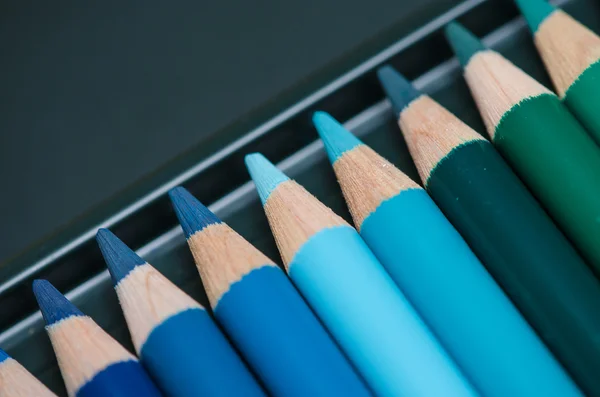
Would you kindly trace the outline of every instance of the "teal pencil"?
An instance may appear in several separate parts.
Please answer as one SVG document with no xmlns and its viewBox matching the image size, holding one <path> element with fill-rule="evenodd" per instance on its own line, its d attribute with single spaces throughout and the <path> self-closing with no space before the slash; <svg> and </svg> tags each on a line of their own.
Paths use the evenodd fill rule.
<svg viewBox="0 0 600 397">
<path fill-rule="evenodd" d="M 319 317 L 376 394 L 380 396 L 472 396 L 476 394 L 461 373 L 353 228 L 299 185 L 288 178 L 260 155 L 254 154 L 246 157 L 246 164 L 255 183 L 285 265 L 291 278 Z"/>
</svg>

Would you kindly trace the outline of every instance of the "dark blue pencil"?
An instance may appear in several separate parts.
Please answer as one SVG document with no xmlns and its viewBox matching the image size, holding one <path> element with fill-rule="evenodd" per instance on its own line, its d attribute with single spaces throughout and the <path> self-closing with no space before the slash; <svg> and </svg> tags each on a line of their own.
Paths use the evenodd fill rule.
<svg viewBox="0 0 600 397">
<path fill-rule="evenodd" d="M 89 317 L 85 315 L 62 295 L 47 280 L 36 280 L 33 284 L 33 290 L 45 321 L 47 325 L 46 329 L 50 337 L 69 396 L 84 397 L 121 397 L 132 396 L 159 397 L 161 394 L 136 358 L 102 329 Z"/>
<path fill-rule="evenodd" d="M 97 235 L 97 240 L 109 269 L 137 352 L 141 361 L 166 395 L 176 397 L 203 396 L 211 397 L 240 395 L 249 396 L 264 396 L 262 389 L 203 307 L 177 287 L 106 229 L 100 229 Z"/>
<path fill-rule="evenodd" d="M 370 396 L 371 394 L 286 276 L 274 263 L 224 223 L 183 188 L 176 188 L 169 193 L 192 251 L 210 301 L 217 319 L 273 396 L 299 397 L 310 396 Z"/>
</svg>

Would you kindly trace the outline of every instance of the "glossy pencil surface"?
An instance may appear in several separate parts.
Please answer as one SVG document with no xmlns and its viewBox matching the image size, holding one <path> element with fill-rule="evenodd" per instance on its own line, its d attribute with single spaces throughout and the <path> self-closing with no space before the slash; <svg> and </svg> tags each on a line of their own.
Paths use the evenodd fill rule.
<svg viewBox="0 0 600 397">
<path fill-rule="evenodd" d="M 7 353 L 0 349 L 0 396 L 7 397 L 56 397 L 56 395 L 52 392 L 23 367 L 20 363 L 10 357 Z"/>
<path fill-rule="evenodd" d="M 46 280 L 36 280 L 32 286 L 46 324 L 46 328 L 54 349 L 65 384 L 69 396 L 86 397 L 102 397 L 138 395 L 153 397 L 160 397 L 160 393 L 135 357 L 72 304 Z"/>
<path fill-rule="evenodd" d="M 564 102 L 591 134 L 595 141 L 600 144 L 600 116 L 597 111 L 597 104 L 600 98 L 600 37 L 583 25 L 561 10 L 554 7 L 543 0 L 516 0 L 518 5 L 533 33 L 535 44 L 551 77 L 557 92 Z"/>
<path fill-rule="evenodd" d="M 550 348 L 572 373 L 587 372 L 599 365 L 599 345 L 595 336 L 600 332 L 600 285 L 586 265 L 566 239 L 489 142 L 429 97 L 424 96 L 401 107 L 399 123 L 426 188 L 474 251 Z"/>
<path fill-rule="evenodd" d="M 586 132 L 555 95 L 496 52 L 485 50 L 473 54 L 465 66 L 465 77 L 481 113 L 494 144 L 593 268 L 596 274 L 600 275 L 600 225 L 600 199 L 600 150 Z M 472 40 L 473 36 L 463 28 L 447 35 L 455 48 L 460 48 L 464 39 Z"/>
<path fill-rule="evenodd" d="M 97 240 L 108 266 L 128 324 L 134 345 L 142 361 L 165 394 L 169 396 L 228 396 L 232 395 L 265 396 L 260 387 L 203 307 L 187 295 L 136 254 L 113 234 L 104 228 L 97 233 Z"/>
<path fill-rule="evenodd" d="M 319 112 L 312 118 L 325 144 L 329 156 L 356 223 L 361 225 L 361 235 L 395 281 L 476 387 L 483 395 L 500 397 L 541 395 L 582 396 L 577 388 L 460 236 L 421 187 L 409 181 L 408 177 L 357 139 L 329 115 Z"/>
<path fill-rule="evenodd" d="M 454 396 L 475 395 L 474 391 L 364 243 L 355 230 L 296 183 L 290 180 L 260 155 L 252 155 L 245 158 L 250 173 L 256 184 L 279 249 L 291 278 L 320 318 L 377 395 L 386 396 L 408 395 L 431 396 Z"/>
<path fill-rule="evenodd" d="M 271 394 L 275 396 L 371 396 L 370 392 L 286 276 L 273 262 L 224 223 L 183 188 L 175 188 L 169 193 L 199 270 L 216 318 Z"/>
</svg>

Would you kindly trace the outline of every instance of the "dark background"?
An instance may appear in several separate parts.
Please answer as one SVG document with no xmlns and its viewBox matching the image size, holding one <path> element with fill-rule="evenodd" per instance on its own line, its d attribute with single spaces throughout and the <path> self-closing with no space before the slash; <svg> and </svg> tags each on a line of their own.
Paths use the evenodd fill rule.
<svg viewBox="0 0 600 397">
<path fill-rule="evenodd" d="M 115 197 L 121 197 L 121 205 L 130 202 L 178 171 L 158 172 L 200 145 L 265 104 L 274 112 L 342 73 L 352 62 L 341 64 L 339 60 L 363 57 L 352 52 L 367 42 L 374 52 L 399 37 L 394 29 L 413 30 L 412 21 L 423 21 L 424 14 L 436 15 L 459 1 L 419 0 L 314 0 L 192 1 L 166 2 L 162 1 L 34 2 L 7 0 L 0 5 L 0 176 L 0 265 L 28 249 L 36 249 L 54 234 L 90 219 L 102 220 L 114 210 Z M 223 142 L 234 140 L 235 134 L 222 134 Z M 310 79 L 312 86 L 303 85 Z"/>
</svg>

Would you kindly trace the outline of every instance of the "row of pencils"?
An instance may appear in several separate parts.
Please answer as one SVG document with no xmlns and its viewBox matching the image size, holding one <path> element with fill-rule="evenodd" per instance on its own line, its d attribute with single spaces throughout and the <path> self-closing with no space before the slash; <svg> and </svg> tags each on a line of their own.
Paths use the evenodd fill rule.
<svg viewBox="0 0 600 397">
<path fill-rule="evenodd" d="M 129 328 L 137 356 L 130 353 L 43 279 L 33 285 L 69 396 L 358 396 L 438 396 L 461 397 L 600 396 L 600 114 L 593 105 L 600 102 L 600 38 L 560 10 L 540 0 L 518 0 L 560 98 L 454 22 L 446 28 L 447 37 L 455 51 L 492 141 L 486 139 L 386 65 L 377 74 L 390 100 L 422 181 L 422 187 L 355 137 L 328 114 L 319 111 L 312 116 L 351 213 L 355 229 L 258 153 L 246 156 L 246 164 L 258 192 L 285 267 L 281 269 L 180 186 L 169 193 L 212 307 L 212 315 L 104 228 L 96 234 Z M 13 359 L 0 350 L 0 395 L 13 397 L 54 395 Z"/>
</svg>

